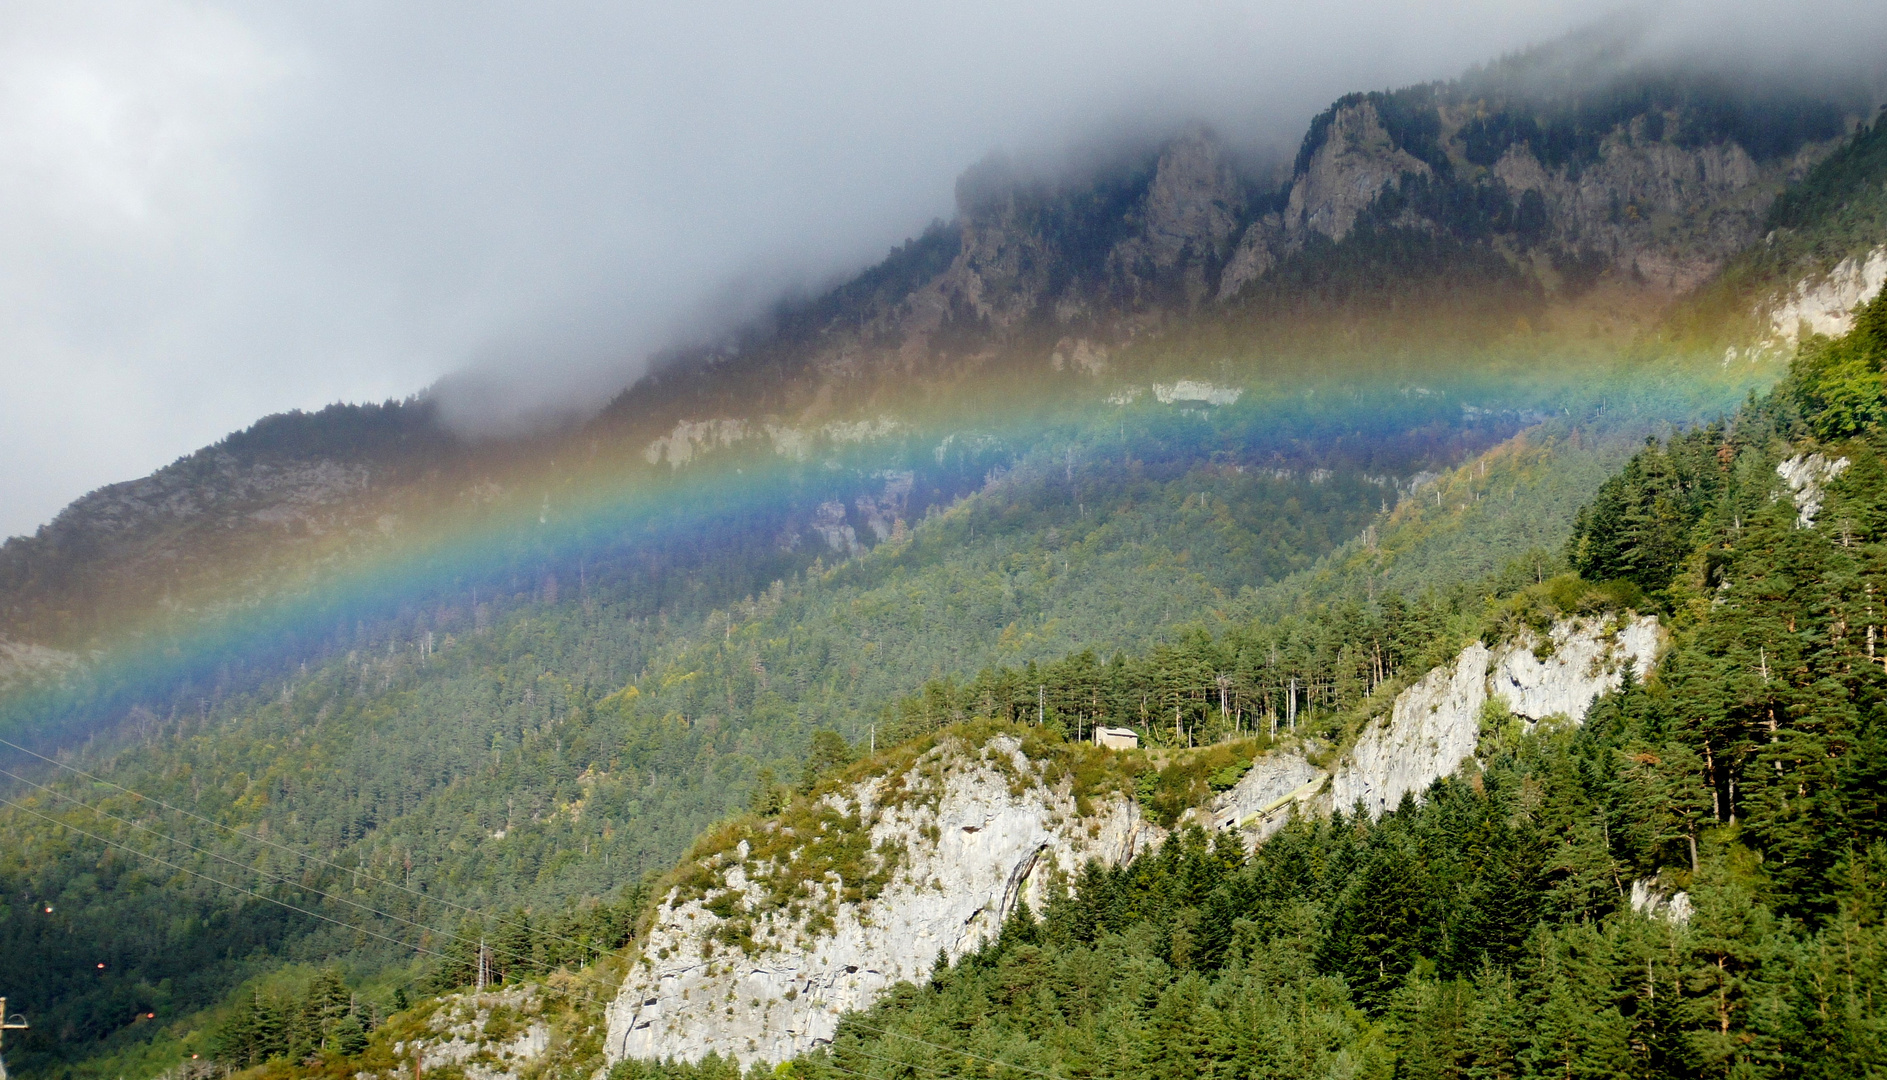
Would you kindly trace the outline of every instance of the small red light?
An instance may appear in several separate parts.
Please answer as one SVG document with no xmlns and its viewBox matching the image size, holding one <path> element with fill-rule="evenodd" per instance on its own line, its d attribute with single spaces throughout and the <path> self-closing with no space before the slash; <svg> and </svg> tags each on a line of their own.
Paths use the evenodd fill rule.
<svg viewBox="0 0 1887 1080">
<path fill-rule="evenodd" d="M 146 1018 L 154 1018 L 155 1015 L 154 1012 L 146 1013 Z"/>
<path fill-rule="evenodd" d="M 99 969 L 104 969 L 106 965 L 102 962 L 95 965 Z"/>
</svg>

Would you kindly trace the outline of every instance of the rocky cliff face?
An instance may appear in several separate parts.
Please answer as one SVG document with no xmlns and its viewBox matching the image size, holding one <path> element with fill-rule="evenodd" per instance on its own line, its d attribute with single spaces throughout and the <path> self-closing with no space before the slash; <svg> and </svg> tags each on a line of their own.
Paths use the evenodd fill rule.
<svg viewBox="0 0 1887 1080">
<path fill-rule="evenodd" d="M 1331 775 L 1328 805 L 1347 811 L 1360 803 L 1372 817 L 1396 806 L 1405 794 L 1418 794 L 1473 755 L 1480 737 L 1482 712 L 1490 701 L 1498 701 L 1514 715 L 1534 723 L 1558 715 L 1579 723 L 1595 697 L 1619 685 L 1628 666 L 1640 679 L 1651 670 L 1663 638 L 1655 617 L 1640 616 L 1616 620 L 1578 619 L 1561 621 L 1549 629 L 1543 642 L 1527 636 L 1491 649 L 1477 641 L 1462 650 L 1453 664 L 1436 669 L 1397 696 L 1389 717 L 1370 724 Z"/>
<path fill-rule="evenodd" d="M 1559 621 L 1539 640 L 1529 635 L 1490 648 L 1477 640 L 1463 649 L 1452 663 L 1433 669 L 1395 697 L 1388 715 L 1367 725 L 1353 746 L 1328 770 L 1313 765 L 1296 750 L 1286 749 L 1260 757 L 1238 785 L 1217 798 L 1207 813 L 1214 828 L 1239 828 L 1253 844 L 1263 841 L 1297 814 L 1351 810 L 1360 803 L 1372 817 L 1394 808 L 1406 793 L 1418 796 L 1436 780 L 1451 774 L 1476 752 L 1485 709 L 1491 700 L 1530 724 L 1555 716 L 1581 722 L 1594 697 L 1619 686 L 1627 667 L 1640 679 L 1653 667 L 1665 637 L 1655 617 L 1637 616 L 1612 619 L 1581 618 Z"/>
<path fill-rule="evenodd" d="M 1336 107 L 1323 141 L 1292 181 L 1288 205 L 1281 219 L 1287 236 L 1300 243 L 1308 233 L 1316 233 L 1338 241 L 1349 233 L 1359 215 L 1379 198 L 1385 186 L 1392 186 L 1404 176 L 1428 176 L 1433 172 L 1427 164 L 1396 145 L 1382 121 L 1376 103 L 1366 98 L 1353 104 Z"/>
<path fill-rule="evenodd" d="M 1141 231 L 1117 244 L 1107 257 L 1106 276 L 1121 302 L 1136 306 L 1168 300 L 1174 292 L 1189 307 L 1211 296 L 1218 267 L 1224 263 L 1239 235 L 1246 207 L 1245 186 L 1215 138 L 1204 129 L 1194 128 L 1165 147 L 1140 210 Z"/>
<path fill-rule="evenodd" d="M 909 361 L 928 349 L 946 326 L 973 320 L 1001 333 L 1035 322 L 1088 325 L 1112 337 L 1128 336 L 1147 312 L 1231 299 L 1287 259 L 1323 242 L 1340 245 L 1363 225 L 1412 230 L 1490 248 L 1549 291 L 1563 287 L 1570 267 L 1589 275 L 1603 268 L 1667 295 L 1692 289 L 1759 235 L 1763 215 L 1779 191 L 1833 148 L 1840 130 L 1825 123 L 1779 132 L 1752 127 L 1705 130 L 1679 106 L 1648 99 L 1636 112 L 1580 117 L 1575 152 L 1564 148 L 1566 119 L 1551 102 L 1491 102 L 1466 84 L 1441 84 L 1388 94 L 1350 95 L 1317 119 L 1284 185 L 1239 172 L 1213 133 L 1195 126 L 1154 152 L 1070 179 L 1044 180 L 996 159 L 968 171 L 958 183 L 957 254 L 947 269 L 896 305 L 865 320 L 861 338 L 890 332 Z M 1489 127 L 1489 110 L 1500 111 L 1505 126 Z M 1754 151 L 1737 138 L 1762 140 Z"/>
<path fill-rule="evenodd" d="M 637 962 L 609 1010 L 608 1058 L 701 1058 L 711 1050 L 743 1061 L 778 1061 L 829 1040 L 843 1011 L 865 1007 L 885 988 L 901 980 L 923 981 L 940 955 L 955 960 L 996 933 L 1019 899 L 1035 906 L 1091 858 L 1110 865 L 1123 862 L 1164 837 L 1123 794 L 1079 800 L 1069 777 L 1023 755 L 1016 740 L 1001 735 L 979 746 L 947 739 L 892 775 L 876 777 L 827 795 L 819 823 L 773 820 L 705 859 L 660 902 Z M 870 849 L 850 870 L 808 871 L 821 847 L 847 837 Z M 814 835 L 782 838 L 779 831 L 797 828 Z"/>
<path fill-rule="evenodd" d="M 1285 257 L 1301 250 L 1312 234 L 1339 242 L 1347 236 L 1361 214 L 1379 200 L 1386 186 L 1393 189 L 1404 176 L 1427 177 L 1433 173 L 1427 164 L 1396 145 L 1381 119 L 1376 104 L 1368 98 L 1335 108 L 1322 142 L 1292 178 L 1285 208 L 1262 215 L 1246 227 L 1219 280 L 1217 297 L 1227 301 L 1251 282 L 1261 277 Z"/>
<path fill-rule="evenodd" d="M 1697 142 L 1666 137 L 1663 113 L 1620 116 L 1589 158 L 1545 163 L 1521 126 L 1486 167 L 1491 152 L 1469 123 L 1486 104 L 1437 96 L 1424 103 L 1413 127 L 1435 133 L 1422 159 L 1396 140 L 1381 116 L 1390 99 L 1375 94 L 1339 102 L 1311 138 L 1315 146 L 1291 178 L 1287 208 L 1248 225 L 1219 282 L 1218 298 L 1229 299 L 1317 237 L 1341 242 L 1362 221 L 1490 245 L 1550 290 L 1561 286 L 1561 265 L 1603 265 L 1664 293 L 1683 293 L 1703 282 L 1733 254 L 1758 238 L 1764 213 L 1787 181 L 1800 177 L 1834 146 L 1827 138 L 1760 161 L 1736 141 Z"/>
<path fill-rule="evenodd" d="M 1878 296 L 1887 278 L 1887 246 L 1874 248 L 1864 256 L 1852 256 L 1841 261 L 1824 276 L 1803 280 L 1787 295 L 1773 299 L 1770 304 L 1769 319 L 1772 339 L 1793 347 L 1805 333 L 1839 337 L 1852 329 L 1854 309 Z"/>
<path fill-rule="evenodd" d="M 710 1050 L 745 1062 L 782 1060 L 830 1040 L 841 1013 L 869 1006 L 881 991 L 902 979 L 921 984 L 939 956 L 955 960 L 993 936 L 1019 900 L 1038 909 L 1090 859 L 1117 866 L 1163 841 L 1168 832 L 1145 820 L 1125 792 L 1079 795 L 1067 767 L 1027 757 L 1015 738 L 999 735 L 980 745 L 949 738 L 887 775 L 864 779 L 826 795 L 816 815 L 751 824 L 720 835 L 686 870 L 658 905 L 640 955 L 608 1012 L 607 1058 L 703 1058 Z M 1374 815 L 1454 771 L 1475 753 L 1485 705 L 1497 697 L 1520 718 L 1583 717 L 1594 696 L 1618 685 L 1626 668 L 1647 674 L 1662 640 L 1655 618 L 1562 620 L 1539 641 L 1524 639 L 1489 648 L 1478 641 L 1396 697 L 1389 716 L 1370 725 L 1352 750 L 1327 771 L 1292 750 L 1261 755 L 1236 785 L 1180 819 L 1262 840 L 1295 815 L 1362 805 Z M 852 844 L 849 868 L 839 870 L 832 854 L 843 841 Z"/>
<path fill-rule="evenodd" d="M 1619 271 L 1673 293 L 1686 292 L 1702 282 L 1730 256 L 1758 237 L 1763 215 L 1788 178 L 1800 175 L 1829 148 L 1818 143 L 1789 158 L 1758 164 L 1743 147 L 1734 143 L 1686 147 L 1644 137 L 1641 123 L 1625 125 L 1603 144 L 1598 161 L 1587 167 L 1548 169 L 1526 145 L 1510 146 L 1491 173 L 1516 198 L 1537 192 L 1545 215 L 1545 241 L 1564 250 L 1598 254 Z"/>
<path fill-rule="evenodd" d="M 1128 163 L 1075 182 L 1052 182 L 1017 173 L 1000 161 L 971 169 L 957 185 L 960 252 L 948 269 L 914 298 L 901 329 L 912 334 L 933 334 L 946 317 L 974 317 L 1000 330 L 1039 316 L 1065 322 L 1174 302 L 1189 306 L 1209 297 L 1243 226 L 1249 185 L 1237 174 L 1221 142 L 1206 129 L 1193 127 L 1165 144 L 1147 167 Z"/>
</svg>

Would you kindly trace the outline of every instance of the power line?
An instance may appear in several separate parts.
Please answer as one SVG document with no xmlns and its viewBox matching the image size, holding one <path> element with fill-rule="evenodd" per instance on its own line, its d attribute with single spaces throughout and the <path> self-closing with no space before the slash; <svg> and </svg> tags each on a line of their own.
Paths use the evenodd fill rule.
<svg viewBox="0 0 1887 1080">
<path fill-rule="evenodd" d="M 258 869 L 100 809 L 74 797 L 23 778 L 1 768 L 0 773 L 78 805 L 102 817 L 140 830 L 188 849 L 303 891 L 449 939 L 472 944 L 473 939 L 445 931 L 295 882 L 289 878 Z M 407 944 L 399 939 L 367 929 L 354 923 L 322 915 L 230 882 L 194 871 L 136 848 L 90 832 L 63 820 L 40 813 L 15 801 L 0 797 L 1 803 L 108 845 L 191 875 L 323 920 L 449 960 L 454 959 L 447 954 Z M 482 940 L 477 943 L 481 949 L 528 961 L 529 957 L 515 951 L 487 945 Z M 579 970 L 572 973 L 581 979 L 614 992 L 618 987 Z"/>
<path fill-rule="evenodd" d="M 278 883 L 391 920 L 470 945 L 473 939 L 445 931 L 295 882 L 287 877 L 249 866 L 212 851 L 201 848 L 144 825 L 119 817 L 74 797 L 26 779 L 1 768 L 0 773 L 84 808 L 102 817 L 148 833 L 159 838 L 242 869 L 257 873 Z M 11 800 L 0 798 L 0 802 L 79 834 L 192 875 L 327 921 L 405 945 L 398 939 L 369 930 L 356 924 L 321 915 L 229 882 L 193 871 L 131 846 L 91 833 L 68 822 L 38 812 Z M 510 949 L 500 950 L 481 941 L 477 942 L 481 949 L 528 961 L 529 957 Z M 578 977 L 614 991 L 616 987 L 578 970 Z M 432 950 L 421 950 L 450 961 L 451 956 Z"/>
<path fill-rule="evenodd" d="M 242 863 L 219 853 L 205 849 L 134 821 L 117 816 L 56 789 L 34 782 L 0 767 L 0 774 L 84 808 L 101 817 L 150 834 L 191 851 L 228 864 L 325 899 L 457 941 L 472 944 L 474 939 L 444 930 L 436 930 L 431 926 L 294 881 L 288 877 Z M 528 961 L 529 957 L 507 948 L 504 953 L 514 958 Z M 481 939 L 477 944 L 482 949 L 487 948 Z"/>
<path fill-rule="evenodd" d="M 87 779 L 224 831 L 288 853 L 299 858 L 374 881 L 416 897 L 481 918 L 490 917 L 500 925 L 521 926 L 517 922 L 498 915 L 487 916 L 485 912 L 382 878 L 354 867 L 349 867 L 239 829 L 97 776 L 69 764 L 44 755 L 1 737 L 0 744 L 21 752 Z M 586 949 L 594 947 L 569 938 L 531 928 L 544 936 Z"/>
<path fill-rule="evenodd" d="M 423 946 L 406 942 L 396 937 L 375 931 L 344 920 L 334 918 L 222 879 L 196 871 L 182 865 L 89 831 L 67 822 L 35 810 L 9 798 L 0 795 L 0 803 L 16 810 L 105 845 L 131 854 L 174 870 L 228 889 L 340 927 L 378 938 L 415 951 L 448 960 L 453 959 L 446 954 Z M 573 973 L 581 980 L 614 992 L 620 988 L 581 970 Z M 820 1065 L 838 1072 L 873 1080 L 868 1074 L 848 1069 L 826 1061 Z M 143 827 L 116 817 L 81 802 L 82 806 L 113 820 L 139 828 Z M 894 1064 L 905 1065 L 916 1068 L 925 1068 L 914 1063 L 898 1062 L 859 1052 L 864 1056 Z M 202 851 L 187 844 L 182 845 L 193 850 Z M 18 776 L 0 769 L 17 780 Z M 388 918 L 399 918 L 376 912 Z M 157 836 L 165 835 L 148 829 Z M 311 889 L 319 895 L 328 895 Z M 209 852 L 201 852 L 220 858 Z M 934 1073 L 940 1070 L 928 1069 Z M 36 788 L 42 785 L 32 784 Z"/>
<path fill-rule="evenodd" d="M 0 802 L 37 818 L 71 830 L 89 838 L 201 879 L 344 928 L 349 929 L 447 960 L 453 959 L 446 954 L 301 907 L 227 881 L 209 876 L 132 847 L 95 834 L 0 796 Z M 1 738 L 0 743 L 132 796 L 224 830 L 287 852 L 291 855 L 351 873 L 359 873 L 355 869 L 307 854 L 182 809 L 37 753 Z M 145 826 L 116 816 L 73 797 L 21 777 L 1 768 L 0 773 L 33 787 L 84 807 L 98 815 L 154 835 L 191 850 L 239 867 L 243 864 Z M 934 1043 L 899 1032 L 876 1027 L 855 1018 L 850 1021 L 853 1026 L 884 1035 L 902 1039 L 985 1063 L 1053 1080 L 1064 1080 L 1052 1074 L 999 1059 L 989 1058 L 956 1048 Z M 381 917 L 399 922 L 458 941 L 467 942 L 472 940 L 447 931 L 437 931 L 423 924 L 307 886 L 253 867 L 243 867 L 282 883 Z M 476 910 L 418 892 L 370 874 L 360 875 L 426 900 L 430 900 L 477 915 L 482 914 Z M 579 971 L 574 974 L 585 981 L 614 992 L 621 988 Z M 939 1072 L 935 1069 L 854 1051 L 865 1057 L 896 1065 Z M 557 935 L 544 934 L 549 937 L 592 950 L 593 946 Z M 856 1076 L 867 1076 L 826 1062 L 824 1066 Z M 512 951 L 513 959 L 529 959 Z"/>
<path fill-rule="evenodd" d="M 83 829 L 32 809 L 0 795 L 0 802 L 17 810 L 110 846 L 150 860 L 178 871 L 326 922 L 388 941 L 405 948 L 449 959 L 445 954 L 338 919 L 315 912 L 233 883 L 218 879 Z"/>
</svg>

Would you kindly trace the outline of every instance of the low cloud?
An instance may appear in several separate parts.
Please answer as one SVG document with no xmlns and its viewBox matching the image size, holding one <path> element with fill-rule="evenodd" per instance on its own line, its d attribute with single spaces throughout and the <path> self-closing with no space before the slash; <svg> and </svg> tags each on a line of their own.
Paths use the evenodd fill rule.
<svg viewBox="0 0 1887 1080">
<path fill-rule="evenodd" d="M 407 395 L 436 383 L 451 415 L 479 430 L 503 430 L 594 406 L 637 376 L 651 353 L 707 324 L 756 312 L 773 296 L 864 265 L 950 208 L 956 174 L 994 147 L 1019 156 L 1062 153 L 1103 131 L 1146 131 L 1200 117 L 1257 153 L 1289 151 L 1310 115 L 1342 92 L 1452 76 L 1469 65 L 1613 16 L 1594 3 L 1406 5 L 1370 0 L 1139 3 L 808 3 L 484 5 L 143 0 L 68 0 L 0 12 L 0 231 L 0 451 L 12 466 L 0 482 L 0 534 L 28 531 L 89 487 L 138 475 L 273 410 Z M 1872 61 L 1887 21 L 1874 5 L 1836 4 L 1780 13 L 1765 5 L 1661 8 L 1646 39 L 1655 49 L 1705 51 L 1778 70 Z"/>
</svg>

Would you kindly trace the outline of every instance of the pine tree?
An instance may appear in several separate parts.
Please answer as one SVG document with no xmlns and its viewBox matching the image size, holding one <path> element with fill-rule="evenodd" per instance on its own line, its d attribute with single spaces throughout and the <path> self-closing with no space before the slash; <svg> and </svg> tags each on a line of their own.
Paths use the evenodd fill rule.
<svg viewBox="0 0 1887 1080">
<path fill-rule="evenodd" d="M 1218 1025 L 1216 1011 L 1207 1006 L 1206 981 L 1196 973 L 1187 973 L 1176 980 L 1162 992 L 1146 1023 L 1140 1075 L 1161 1080 L 1182 1080 L 1215 1075 L 1213 1051 Z"/>
<path fill-rule="evenodd" d="M 299 1011 L 300 1021 L 291 1054 L 297 1057 L 310 1053 L 332 1049 L 331 1036 L 338 1023 L 352 1011 L 352 996 L 338 971 L 330 967 L 315 972 L 304 994 Z"/>
<path fill-rule="evenodd" d="M 1419 861 L 1408 843 L 1395 837 L 1374 847 L 1361 871 L 1336 899 L 1320 961 L 1330 970 L 1343 974 L 1360 1004 L 1374 1012 L 1381 1012 L 1424 946 L 1424 939 L 1432 929 L 1432 915 Z"/>
<path fill-rule="evenodd" d="M 508 983 L 527 979 L 540 970 L 539 953 L 541 946 L 540 937 L 532 923 L 530 913 L 522 907 L 517 907 L 497 925 L 491 939 L 492 964 L 497 978 Z"/>
</svg>

